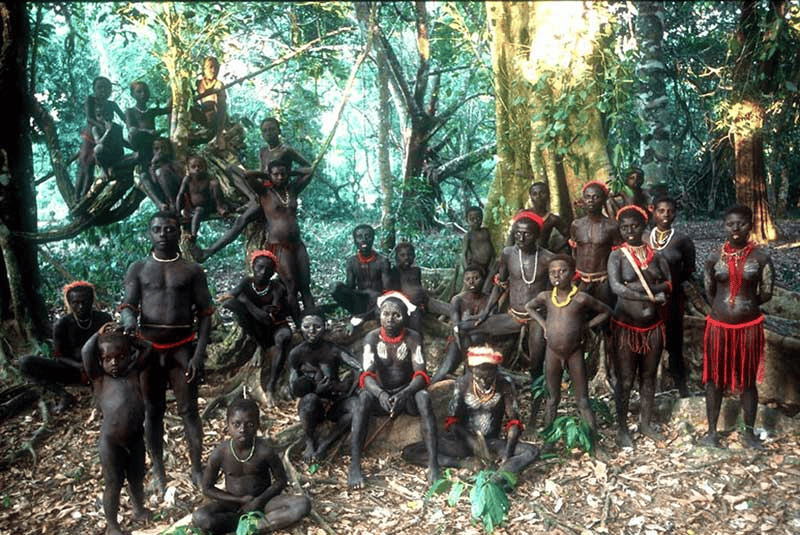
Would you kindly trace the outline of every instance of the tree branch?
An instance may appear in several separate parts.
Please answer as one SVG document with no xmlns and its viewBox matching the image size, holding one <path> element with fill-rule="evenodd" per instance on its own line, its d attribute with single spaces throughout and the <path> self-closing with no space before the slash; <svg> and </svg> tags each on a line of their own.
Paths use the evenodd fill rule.
<svg viewBox="0 0 800 535">
<path fill-rule="evenodd" d="M 465 154 L 459 156 L 435 168 L 434 172 L 440 181 L 446 177 L 451 176 L 464 170 L 484 160 L 495 153 L 496 147 L 496 142 L 491 142 Z"/>
</svg>

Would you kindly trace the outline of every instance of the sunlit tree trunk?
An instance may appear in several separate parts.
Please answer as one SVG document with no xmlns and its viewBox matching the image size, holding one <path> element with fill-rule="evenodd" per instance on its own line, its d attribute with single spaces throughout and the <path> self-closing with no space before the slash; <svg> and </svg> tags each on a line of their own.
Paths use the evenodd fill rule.
<svg viewBox="0 0 800 535">
<path fill-rule="evenodd" d="M 28 86 L 27 63 L 30 36 L 27 11 L 23 2 L 5 2 L 0 4 L 0 97 L 3 103 L 2 128 L 0 132 L 0 259 L 2 263 L 0 270 L 0 312 L 3 321 L 14 329 L 19 342 L 46 338 L 49 329 L 45 304 L 38 292 L 41 286 L 36 247 L 33 243 L 19 236 L 16 232 L 36 232 L 37 218 L 30 133 L 30 105 L 25 90 Z M 4 330 L 3 335 L 12 334 Z"/>
<path fill-rule="evenodd" d="M 752 239 L 761 243 L 777 239 L 777 232 L 770 209 L 766 186 L 763 134 L 765 112 L 759 98 L 761 91 L 766 89 L 768 71 L 772 66 L 770 62 L 757 61 L 755 71 L 765 75 L 753 81 L 754 60 L 762 37 L 758 2 L 754 0 L 742 0 L 738 32 L 741 48 L 734 67 L 734 104 L 730 107 L 729 115 L 735 153 L 735 182 L 737 203 L 747 205 L 753 210 L 754 220 Z M 771 2 L 771 9 L 777 9 L 782 2 Z"/>
<path fill-rule="evenodd" d="M 176 153 L 180 155 L 184 153 L 188 144 L 191 122 L 188 109 L 191 104 L 190 100 L 193 93 L 192 80 L 193 67 L 188 56 L 191 50 L 186 50 L 182 38 L 184 32 L 185 16 L 177 11 L 173 3 L 166 3 L 156 6 L 157 12 L 156 19 L 163 28 L 166 41 L 166 50 L 159 56 L 167 70 L 172 99 L 172 113 L 170 119 L 170 137 L 176 148 Z"/>
<path fill-rule="evenodd" d="M 639 115 L 646 131 L 642 137 L 640 152 L 641 156 L 640 165 L 644 172 L 648 184 L 665 183 L 670 175 L 669 169 L 672 158 L 671 121 L 669 110 L 669 98 L 666 91 L 667 72 L 662 52 L 664 25 L 664 6 L 662 2 L 639 2 L 636 26 L 639 56 L 637 74 L 641 82 L 639 89 L 637 102 Z"/>
<path fill-rule="evenodd" d="M 594 55 L 600 29 L 606 14 L 588 4 L 573 2 L 487 2 L 487 12 L 493 35 L 493 66 L 495 78 L 497 140 L 497 165 L 487 204 L 487 223 L 499 244 L 510 216 L 526 203 L 528 187 L 533 180 L 544 180 L 550 185 L 551 208 L 570 221 L 572 217 L 571 200 L 577 198 L 582 184 L 589 180 L 608 180 L 610 166 L 606 150 L 606 139 L 597 105 L 597 84 L 590 83 L 595 73 Z"/>
</svg>

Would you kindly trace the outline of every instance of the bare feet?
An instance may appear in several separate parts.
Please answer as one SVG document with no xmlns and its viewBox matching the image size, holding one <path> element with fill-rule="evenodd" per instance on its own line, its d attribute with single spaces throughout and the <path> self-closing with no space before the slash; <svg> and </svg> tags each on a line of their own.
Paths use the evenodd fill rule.
<svg viewBox="0 0 800 535">
<path fill-rule="evenodd" d="M 617 445 L 623 448 L 627 447 L 632 449 L 634 446 L 633 440 L 630 434 L 629 430 L 625 429 L 626 430 L 621 429 L 617 431 L 616 441 Z"/>
<path fill-rule="evenodd" d="M 195 488 L 200 489 L 202 488 L 202 483 L 203 475 L 202 470 L 198 469 L 196 470 L 192 470 L 190 477 Z"/>
<path fill-rule="evenodd" d="M 151 483 L 153 491 L 158 499 L 162 499 L 166 491 L 166 487 L 165 476 L 161 475 L 154 475 L 153 479 Z"/>
<path fill-rule="evenodd" d="M 441 473 L 438 464 L 437 465 L 433 465 L 428 468 L 426 473 L 428 482 L 430 485 L 441 477 Z"/>
<path fill-rule="evenodd" d="M 742 443 L 745 447 L 756 450 L 761 451 L 766 450 L 761 440 L 751 431 L 746 431 L 742 436 Z"/>
<path fill-rule="evenodd" d="M 133 515 L 134 521 L 138 524 L 145 524 L 149 522 L 152 517 L 152 511 L 146 508 L 142 507 L 138 509 L 134 509 Z"/>
<path fill-rule="evenodd" d="M 316 449 L 314 444 L 312 440 L 307 440 L 305 449 L 302 456 L 303 461 L 309 463 L 315 460 L 316 456 Z"/>
<path fill-rule="evenodd" d="M 124 535 L 124 534 L 119 525 L 113 526 L 110 523 L 107 527 L 106 531 L 106 535 Z"/>
<path fill-rule="evenodd" d="M 715 431 L 710 431 L 700 440 L 700 444 L 711 447 L 720 448 L 721 446 L 718 433 Z"/>
<path fill-rule="evenodd" d="M 364 487 L 365 482 L 359 464 L 353 463 L 350 467 L 348 477 L 348 484 L 351 489 L 360 489 Z"/>
</svg>

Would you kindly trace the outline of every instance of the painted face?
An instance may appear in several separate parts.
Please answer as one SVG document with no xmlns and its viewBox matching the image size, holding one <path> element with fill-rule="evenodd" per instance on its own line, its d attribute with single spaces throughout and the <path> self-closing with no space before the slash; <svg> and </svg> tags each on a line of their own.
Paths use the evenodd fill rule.
<svg viewBox="0 0 800 535">
<path fill-rule="evenodd" d="M 464 274 L 464 280 L 463 284 L 466 291 L 474 292 L 478 291 L 481 287 L 483 281 L 480 272 L 476 271 L 466 271 Z"/>
<path fill-rule="evenodd" d="M 305 340 L 311 344 L 313 344 L 320 340 L 325 330 L 325 324 L 321 317 L 312 315 L 310 316 L 305 316 L 302 320 L 300 329 Z"/>
<path fill-rule="evenodd" d="M 231 437 L 232 441 L 242 447 L 250 447 L 255 439 L 259 424 L 257 414 L 250 411 L 242 410 L 235 410 L 228 419 L 227 424 L 228 428 L 228 432 Z"/>
<path fill-rule="evenodd" d="M 402 305 L 390 299 L 385 301 L 380 308 L 380 323 L 387 334 L 392 337 L 399 335 L 404 325 L 404 321 Z"/>
<path fill-rule="evenodd" d="M 530 251 L 534 249 L 539 233 L 539 228 L 537 224 L 527 219 L 521 219 L 514 225 L 514 237 L 515 243 L 522 251 Z"/>
<path fill-rule="evenodd" d="M 149 100 L 150 94 L 149 90 L 147 86 L 143 84 L 136 84 L 132 92 L 132 96 L 139 105 L 143 105 Z"/>
<path fill-rule="evenodd" d="M 471 210 L 466 216 L 467 223 L 470 229 L 471 230 L 475 230 L 481 227 L 483 218 L 481 212 L 475 210 Z"/>
<path fill-rule="evenodd" d="M 286 183 L 288 178 L 286 167 L 282 165 L 276 165 L 271 168 L 270 173 L 270 179 L 274 186 L 280 187 Z"/>
<path fill-rule="evenodd" d="M 79 319 L 87 319 L 91 314 L 94 299 L 92 291 L 88 289 L 79 287 L 68 292 L 67 296 L 67 300 L 71 310 Z"/>
<path fill-rule="evenodd" d="M 98 343 L 100 354 L 102 368 L 107 374 L 113 377 L 118 377 L 124 370 L 129 361 L 130 355 L 129 347 L 122 338 L 115 337 L 107 340 L 103 340 Z"/>
<path fill-rule="evenodd" d="M 533 207 L 540 211 L 546 210 L 549 203 L 549 191 L 547 187 L 543 185 L 538 184 L 530 187 L 529 196 Z"/>
<path fill-rule="evenodd" d="M 374 238 L 374 234 L 368 229 L 362 228 L 355 231 L 354 236 L 354 241 L 357 248 L 364 256 L 368 255 L 372 249 Z"/>
<path fill-rule="evenodd" d="M 624 240 L 630 245 L 636 246 L 642 244 L 642 234 L 645 225 L 641 218 L 634 216 L 628 216 L 624 215 L 620 218 L 619 225 L 619 230 Z"/>
<path fill-rule="evenodd" d="M 661 230 L 665 230 L 670 228 L 676 216 L 675 206 L 670 202 L 659 202 L 654 211 L 653 217 L 657 227 Z"/>
<path fill-rule="evenodd" d="M 480 390 L 485 391 L 483 392 L 490 390 L 496 381 L 497 371 L 497 366 L 487 363 L 485 363 L 471 368 L 473 379 Z"/>
<path fill-rule="evenodd" d="M 98 99 L 103 100 L 107 100 L 111 95 L 112 90 L 112 86 L 109 80 L 105 79 L 100 79 L 95 82 L 94 87 L 94 96 Z"/>
<path fill-rule="evenodd" d="M 190 176 L 197 177 L 206 172 L 207 168 L 205 161 L 199 158 L 191 158 L 188 164 L 188 170 Z"/>
<path fill-rule="evenodd" d="M 569 287 L 572 281 L 574 275 L 574 271 L 567 262 L 560 260 L 552 260 L 549 265 L 548 272 L 550 281 L 553 286 L 565 289 Z"/>
<path fill-rule="evenodd" d="M 157 217 L 151 221 L 149 230 L 151 242 L 156 250 L 169 250 L 176 249 L 178 245 L 179 235 L 177 221 L 171 218 Z"/>
<path fill-rule="evenodd" d="M 724 224 L 728 237 L 728 241 L 731 245 L 741 247 L 747 244 L 752 227 L 752 223 L 743 215 L 738 213 L 730 213 L 724 220 Z"/>
<path fill-rule="evenodd" d="M 582 194 L 582 199 L 583 205 L 587 212 L 595 214 L 600 213 L 606 198 L 605 192 L 599 186 L 591 185 L 586 187 Z"/>
<path fill-rule="evenodd" d="M 265 256 L 258 256 L 254 261 L 252 266 L 253 268 L 253 281 L 255 285 L 262 288 L 265 287 L 275 272 L 275 266 L 273 260 Z"/>
<path fill-rule="evenodd" d="M 408 269 L 413 263 L 415 259 L 415 253 L 411 251 L 408 247 L 404 247 L 397 250 L 396 253 L 396 259 L 399 269 Z"/>
<path fill-rule="evenodd" d="M 261 131 L 263 139 L 270 145 L 274 145 L 278 144 L 279 140 L 280 132 L 280 127 L 273 121 L 266 121 L 261 124 Z"/>
</svg>

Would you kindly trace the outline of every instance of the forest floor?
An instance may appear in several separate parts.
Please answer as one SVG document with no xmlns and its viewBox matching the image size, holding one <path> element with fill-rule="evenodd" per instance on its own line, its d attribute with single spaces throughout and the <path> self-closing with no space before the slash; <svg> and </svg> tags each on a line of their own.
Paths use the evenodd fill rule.
<svg viewBox="0 0 800 535">
<path fill-rule="evenodd" d="M 595 457 L 576 450 L 539 461 L 523 473 L 511 496 L 507 521 L 494 533 L 635 534 L 685 534 L 800 533 L 800 419 L 781 417 L 781 431 L 766 436 L 764 452 L 742 449 L 735 422 L 723 435 L 723 450 L 697 445 L 706 428 L 703 394 L 695 380 L 691 399 L 678 400 L 675 390 L 658 393 L 659 406 L 672 408 L 659 413 L 657 423 L 666 440 L 656 443 L 635 433 L 636 449 L 620 449 L 614 444 L 615 424 L 601 420 L 599 449 Z M 46 437 L 33 456 L 27 454 L 0 470 L 0 534 L 102 534 L 105 526 L 101 503 L 103 484 L 97 449 L 101 419 L 88 389 L 73 389 L 79 402 L 65 414 L 51 414 Z M 286 492 L 308 494 L 321 521 L 307 518 L 285 533 L 300 534 L 360 534 L 483 533 L 482 526 L 471 521 L 470 504 L 466 494 L 451 508 L 443 495 L 427 499 L 424 469 L 404 464 L 398 453 L 386 455 L 367 452 L 363 464 L 367 488 L 351 492 L 345 483 L 350 458 L 344 445 L 336 459 L 323 462 L 314 474 L 299 457 L 300 446 L 294 446 L 289 457 L 300 486 L 291 486 Z M 166 424 L 168 492 L 164 500 L 150 499 L 154 517 L 148 525 L 136 527 L 133 534 L 155 535 L 187 515 L 203 501 L 188 479 L 188 462 L 181 424 L 170 403 Z M 42 412 L 35 407 L 0 424 L 0 460 L 18 449 L 42 423 Z M 773 250 L 773 258 L 781 284 L 797 291 L 797 246 L 800 224 L 790 224 L 788 247 Z M 274 435 L 297 424 L 295 401 L 286 400 L 262 412 L 262 434 Z M 719 240 L 719 223 L 693 226 L 691 234 L 698 247 L 698 266 Z M 206 453 L 226 436 L 223 411 L 215 411 L 204 425 Z M 124 490 L 121 510 L 122 526 L 133 530 L 130 503 Z M 521 388 L 523 421 L 527 421 L 530 404 L 530 390 Z M 565 390 L 560 414 L 576 414 Z M 534 430 L 527 428 L 522 439 L 542 445 Z M 602 390 L 592 395 L 613 407 L 609 394 Z M 472 472 L 463 468 L 452 473 L 467 481 Z M 201 408 L 213 384 L 201 387 Z M 637 404 L 633 402 L 630 422 L 635 422 Z"/>
</svg>

